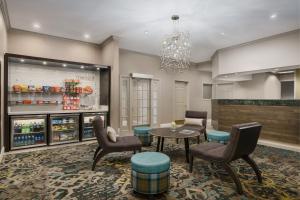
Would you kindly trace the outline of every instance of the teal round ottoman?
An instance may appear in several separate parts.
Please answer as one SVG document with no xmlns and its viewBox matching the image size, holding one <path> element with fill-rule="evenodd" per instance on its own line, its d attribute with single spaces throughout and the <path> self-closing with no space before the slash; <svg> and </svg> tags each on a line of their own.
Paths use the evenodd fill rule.
<svg viewBox="0 0 300 200">
<path fill-rule="evenodd" d="M 142 126 L 138 127 L 135 127 L 134 130 L 134 135 L 138 137 L 140 140 L 143 146 L 150 146 L 152 142 L 152 138 L 149 132 L 151 129 L 150 127 L 146 126 Z"/>
<path fill-rule="evenodd" d="M 168 191 L 169 187 L 169 182 L 170 158 L 166 155 L 162 153 L 158 152 L 144 152 L 142 153 L 137 153 L 131 157 L 131 165 L 132 169 L 131 176 L 131 183 L 134 191 L 138 193 L 151 195 L 155 194 L 159 194 Z"/>
<path fill-rule="evenodd" d="M 228 142 L 230 138 L 230 133 L 222 131 L 218 131 L 215 130 L 207 132 L 207 137 L 208 141 L 214 141 L 225 144 L 228 143 Z"/>
</svg>

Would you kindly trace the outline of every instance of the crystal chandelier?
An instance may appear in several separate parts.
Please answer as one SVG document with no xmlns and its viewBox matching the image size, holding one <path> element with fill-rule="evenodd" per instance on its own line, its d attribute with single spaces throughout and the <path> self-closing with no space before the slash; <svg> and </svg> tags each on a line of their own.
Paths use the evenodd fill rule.
<svg viewBox="0 0 300 200">
<path fill-rule="evenodd" d="M 188 32 L 183 32 L 179 31 L 178 25 L 179 23 L 179 16 L 174 14 L 171 18 L 174 24 L 175 29 L 173 33 L 165 38 L 162 43 L 161 54 L 161 70 L 166 71 L 182 72 L 189 69 L 190 65 L 191 46 L 190 35 Z"/>
</svg>

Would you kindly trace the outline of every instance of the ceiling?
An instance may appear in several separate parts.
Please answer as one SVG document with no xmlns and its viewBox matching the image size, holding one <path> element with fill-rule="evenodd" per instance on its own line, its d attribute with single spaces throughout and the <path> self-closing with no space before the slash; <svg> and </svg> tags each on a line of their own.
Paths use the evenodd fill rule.
<svg viewBox="0 0 300 200">
<path fill-rule="evenodd" d="M 159 55 L 161 41 L 165 35 L 171 33 L 173 29 L 173 25 L 170 19 L 172 14 L 180 14 L 180 29 L 189 31 L 192 39 L 192 61 L 197 62 L 209 60 L 213 53 L 218 49 L 281 33 L 293 30 L 300 28 L 300 0 L 6 0 L 11 26 L 14 28 L 42 33 L 50 35 L 85 41 L 96 43 L 100 43 L 112 35 L 117 36 L 120 40 L 120 47 L 140 52 Z M 40 29 L 33 28 L 33 23 L 40 23 Z M 90 39 L 84 38 L 83 34 L 90 34 Z M 278 16 L 273 19 L 269 17 L 275 14 Z"/>
</svg>

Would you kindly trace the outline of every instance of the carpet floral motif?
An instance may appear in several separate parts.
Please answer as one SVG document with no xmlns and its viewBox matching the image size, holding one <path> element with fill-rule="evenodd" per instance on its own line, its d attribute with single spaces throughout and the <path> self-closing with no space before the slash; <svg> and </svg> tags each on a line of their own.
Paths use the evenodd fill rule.
<svg viewBox="0 0 300 200">
<path fill-rule="evenodd" d="M 5 155 L 0 166 L 0 199 L 11 199 L 15 200 L 36 199 L 78 199 L 82 200 L 101 199 L 114 199 L 118 200 L 137 199 L 165 199 L 169 200 L 182 199 L 212 200 L 223 199 L 243 200 L 250 199 L 279 199 L 283 200 L 292 199 L 300 199 L 300 153 L 293 152 L 264 146 L 258 146 L 252 156 L 257 163 L 262 172 L 263 179 L 263 183 L 259 184 L 252 169 L 243 161 L 239 160 L 232 163 L 241 180 L 245 194 L 241 195 L 236 194 L 235 186 L 231 178 L 220 169 L 213 167 L 209 163 L 199 159 L 195 159 L 194 164 L 194 169 L 192 174 L 188 172 L 188 166 L 185 161 L 185 154 L 182 144 L 167 143 L 164 149 L 166 154 L 170 156 L 171 160 L 170 188 L 168 193 L 152 197 L 148 197 L 133 193 L 130 181 L 130 158 L 133 152 L 117 153 L 113 153 L 106 156 L 98 163 L 95 171 L 91 171 L 92 159 L 97 143 L 85 144 L 38 151 Z M 143 148 L 143 151 L 155 151 L 155 145 Z"/>
</svg>

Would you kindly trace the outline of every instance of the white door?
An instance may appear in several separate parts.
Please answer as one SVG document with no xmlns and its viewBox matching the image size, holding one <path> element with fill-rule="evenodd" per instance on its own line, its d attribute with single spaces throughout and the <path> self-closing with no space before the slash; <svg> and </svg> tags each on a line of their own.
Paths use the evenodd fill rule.
<svg viewBox="0 0 300 200">
<path fill-rule="evenodd" d="M 187 101 L 188 97 L 187 86 L 188 83 L 187 82 L 179 81 L 175 81 L 175 104 L 174 102 L 175 109 L 174 107 L 175 113 L 175 120 L 183 120 L 185 117 L 185 112 L 187 109 Z"/>
</svg>

